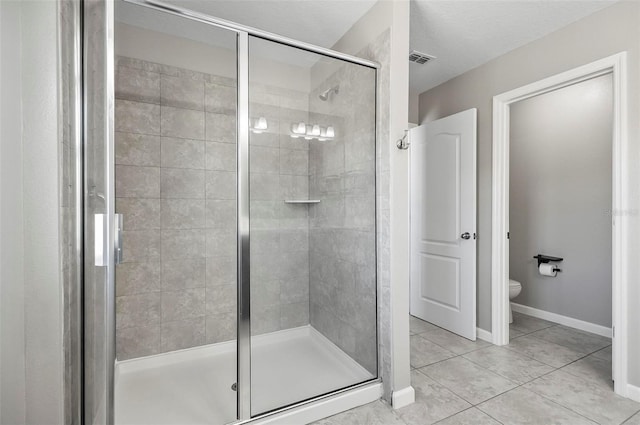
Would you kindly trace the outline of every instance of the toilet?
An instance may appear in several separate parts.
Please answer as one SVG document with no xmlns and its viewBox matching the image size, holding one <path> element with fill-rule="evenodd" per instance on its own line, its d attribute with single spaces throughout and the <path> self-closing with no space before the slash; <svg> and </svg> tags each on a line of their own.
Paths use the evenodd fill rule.
<svg viewBox="0 0 640 425">
<path fill-rule="evenodd" d="M 510 279 L 509 282 L 509 299 L 511 300 L 520 294 L 521 290 L 522 290 L 522 286 L 520 282 Z M 511 303 L 509 303 L 509 323 L 513 323 L 513 317 L 512 312 Z"/>
</svg>

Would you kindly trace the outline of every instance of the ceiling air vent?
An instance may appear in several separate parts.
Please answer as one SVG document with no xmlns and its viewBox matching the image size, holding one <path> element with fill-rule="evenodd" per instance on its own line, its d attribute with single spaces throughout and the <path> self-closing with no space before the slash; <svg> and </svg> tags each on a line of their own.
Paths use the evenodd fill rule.
<svg viewBox="0 0 640 425">
<path fill-rule="evenodd" d="M 419 64 L 424 64 L 432 60 L 436 57 L 429 55 L 414 50 L 410 53 L 409 57 L 409 61 L 412 62 Z"/>
</svg>

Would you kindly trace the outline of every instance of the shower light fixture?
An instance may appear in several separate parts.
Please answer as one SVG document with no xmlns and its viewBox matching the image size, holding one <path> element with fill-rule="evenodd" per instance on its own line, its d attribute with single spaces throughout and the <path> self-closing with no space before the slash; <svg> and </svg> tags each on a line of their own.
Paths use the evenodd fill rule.
<svg viewBox="0 0 640 425">
<path fill-rule="evenodd" d="M 298 123 L 292 123 L 291 128 L 290 138 L 303 138 L 306 140 L 318 139 L 320 141 L 324 141 L 331 139 L 335 137 L 335 131 L 333 126 L 322 127 L 318 124 L 307 124 L 303 122 Z"/>
<path fill-rule="evenodd" d="M 262 133 L 266 130 L 268 129 L 268 125 L 267 121 L 265 117 L 260 117 L 254 121 L 254 124 L 251 128 L 251 132 L 258 134 Z"/>
</svg>

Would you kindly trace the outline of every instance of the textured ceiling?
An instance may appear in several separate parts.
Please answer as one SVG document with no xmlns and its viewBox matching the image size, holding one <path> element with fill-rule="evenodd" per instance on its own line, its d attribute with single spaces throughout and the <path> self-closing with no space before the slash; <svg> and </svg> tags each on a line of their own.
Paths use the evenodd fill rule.
<svg viewBox="0 0 640 425">
<path fill-rule="evenodd" d="M 549 0 L 501 0 L 491 1 L 481 0 L 469 1 L 447 0 L 443 1 L 411 0 L 411 33 L 410 42 L 411 48 L 437 57 L 425 65 L 410 63 L 410 91 L 421 93 L 507 52 L 537 39 L 614 3 L 612 0 L 589 1 L 573 0 L 569 1 Z"/>
<path fill-rule="evenodd" d="M 537 39 L 614 3 L 617 0 L 411 0 L 411 26 L 410 48 L 432 55 L 438 58 L 424 65 L 410 64 L 410 92 L 423 92 L 507 52 Z M 168 3 L 295 39 L 325 47 L 331 47 L 375 4 L 376 0 L 163 0 Z M 300 60 L 292 52 L 292 57 L 281 57 L 284 62 L 298 61 L 301 66 L 310 66 L 315 59 Z"/>
</svg>

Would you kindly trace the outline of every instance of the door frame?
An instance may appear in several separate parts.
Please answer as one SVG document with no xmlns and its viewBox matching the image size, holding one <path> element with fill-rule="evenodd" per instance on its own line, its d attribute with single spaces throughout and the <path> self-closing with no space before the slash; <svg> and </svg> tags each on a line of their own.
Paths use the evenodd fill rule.
<svg viewBox="0 0 640 425">
<path fill-rule="evenodd" d="M 627 117 L 628 113 L 627 94 L 627 52 L 622 52 L 498 95 L 493 97 L 492 190 L 492 261 L 491 268 L 492 310 L 492 342 L 497 345 L 509 344 L 509 293 L 508 289 L 509 271 L 509 243 L 507 235 L 509 228 L 509 142 L 510 104 L 520 101 L 605 74 L 612 74 L 613 81 L 612 184 L 612 332 L 618 336 L 613 339 L 614 391 L 621 396 L 627 397 L 628 344 L 627 339 L 628 322 L 627 299 L 629 285 L 628 270 L 628 245 L 630 238 L 625 211 L 628 211 L 630 192 L 628 182 L 628 166 L 625 158 L 628 151 Z"/>
</svg>

